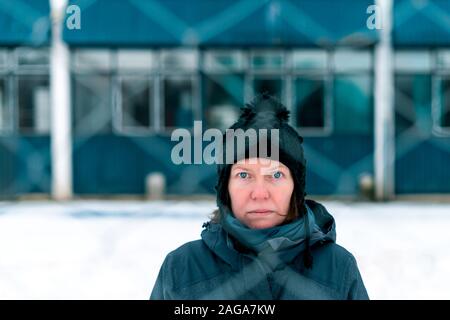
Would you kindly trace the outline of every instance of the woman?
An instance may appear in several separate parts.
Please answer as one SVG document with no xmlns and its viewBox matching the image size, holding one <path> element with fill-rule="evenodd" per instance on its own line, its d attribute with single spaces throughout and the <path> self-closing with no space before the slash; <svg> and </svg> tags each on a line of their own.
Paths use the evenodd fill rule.
<svg viewBox="0 0 450 320">
<path fill-rule="evenodd" d="M 202 239 L 187 243 L 168 254 L 164 261 L 149 299 L 364 299 L 369 299 L 360 275 L 355 258 L 345 249 L 335 243 L 336 236 L 334 219 L 323 205 L 305 198 L 305 162 L 302 145 L 303 139 L 288 123 L 289 111 L 274 98 L 264 94 L 257 97 L 251 104 L 247 104 L 238 120 L 230 129 L 277 129 L 279 134 L 278 143 L 278 158 L 262 157 L 251 157 L 249 141 L 245 140 L 244 152 L 234 152 L 233 163 L 218 164 L 217 203 L 218 207 L 210 221 L 203 225 Z"/>
</svg>

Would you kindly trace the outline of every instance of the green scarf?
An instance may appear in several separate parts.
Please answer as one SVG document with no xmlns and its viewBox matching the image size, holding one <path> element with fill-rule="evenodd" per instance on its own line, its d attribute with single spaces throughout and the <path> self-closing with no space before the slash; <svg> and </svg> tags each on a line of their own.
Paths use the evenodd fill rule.
<svg viewBox="0 0 450 320">
<path fill-rule="evenodd" d="M 308 219 L 303 216 L 294 220 L 290 223 L 263 229 L 252 229 L 248 227 L 235 218 L 233 213 L 225 206 L 221 208 L 222 212 L 222 219 L 221 223 L 224 230 L 241 244 L 255 252 L 256 256 L 267 263 L 271 269 L 275 269 L 284 264 L 289 263 L 306 248 L 306 239 L 308 231 L 310 234 L 309 246 L 326 237 L 316 223 L 314 215 L 311 209 L 305 204 L 307 209 Z M 307 230 L 305 220 L 308 221 L 308 226 L 309 230 Z"/>
</svg>

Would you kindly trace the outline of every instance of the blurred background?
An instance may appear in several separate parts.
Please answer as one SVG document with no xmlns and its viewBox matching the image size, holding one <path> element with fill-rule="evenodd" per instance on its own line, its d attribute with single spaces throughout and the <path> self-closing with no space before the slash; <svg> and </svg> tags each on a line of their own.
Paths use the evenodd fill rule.
<svg viewBox="0 0 450 320">
<path fill-rule="evenodd" d="M 0 0 L 0 200 L 0 298 L 147 298 L 165 254 L 182 243 L 199 237 L 201 223 L 214 208 L 215 166 L 206 164 L 176 165 L 171 160 L 171 150 L 179 142 L 170 140 L 174 128 L 192 129 L 194 120 L 202 121 L 203 128 L 227 128 L 237 119 L 240 107 L 258 93 L 266 91 L 279 98 L 291 112 L 290 122 L 303 137 L 307 162 L 306 191 L 309 197 L 323 202 L 337 218 L 338 238 L 342 229 L 342 244 L 356 255 L 372 298 L 450 298 L 443 279 L 450 260 L 445 248 L 450 244 L 444 230 L 450 226 L 450 47 L 450 0 L 190 0 Z M 170 237 L 171 241 L 153 242 L 161 236 Z M 419 285 L 425 274 L 435 277 Z M 116 287 L 110 279 L 122 279 Z M 177 225 L 173 234 L 165 229 Z M 80 283 L 91 284 L 81 289 Z"/>
</svg>

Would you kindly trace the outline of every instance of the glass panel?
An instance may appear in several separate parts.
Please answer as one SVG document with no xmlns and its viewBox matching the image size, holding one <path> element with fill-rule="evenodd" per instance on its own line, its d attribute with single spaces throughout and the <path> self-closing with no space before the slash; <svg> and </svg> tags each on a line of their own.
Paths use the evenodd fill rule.
<svg viewBox="0 0 450 320">
<path fill-rule="evenodd" d="M 90 70 L 94 69 L 98 71 L 99 70 L 103 70 L 108 71 L 111 67 L 111 55 L 109 51 L 105 50 L 79 50 L 75 52 L 74 63 L 75 68 L 83 70 Z"/>
<path fill-rule="evenodd" d="M 439 118 L 439 126 L 444 127 L 450 128 L 450 79 L 448 78 L 441 81 L 440 91 L 441 97 L 441 102 Z"/>
<path fill-rule="evenodd" d="M 137 50 L 120 50 L 118 53 L 118 66 L 120 70 L 131 70 L 148 71 L 157 67 L 157 62 L 155 54 L 149 51 Z"/>
<path fill-rule="evenodd" d="M 344 71 L 365 70 L 369 70 L 372 68 L 371 53 L 366 51 L 346 50 L 339 50 L 334 53 L 334 67 L 336 71 Z"/>
<path fill-rule="evenodd" d="M 308 70 L 313 69 L 326 69 L 327 65 L 327 55 L 325 51 L 315 50 L 306 50 L 304 51 L 298 51 L 294 52 L 292 57 L 293 61 L 293 67 L 296 69 L 304 69 Z"/>
<path fill-rule="evenodd" d="M 74 124 L 75 132 L 80 133 L 88 133 L 92 134 L 97 133 L 107 133 L 111 132 L 111 90 L 110 77 L 103 75 L 75 75 L 73 95 L 74 99 Z"/>
<path fill-rule="evenodd" d="M 45 49 L 37 49 L 37 50 L 25 48 L 19 48 L 21 49 L 17 49 L 17 54 L 18 64 L 21 66 L 48 66 L 49 64 L 49 51 Z"/>
<path fill-rule="evenodd" d="M 6 130 L 7 130 L 8 126 L 7 124 L 8 120 L 8 113 L 6 101 L 6 85 L 5 80 L 0 78 L 0 132 Z"/>
<path fill-rule="evenodd" d="M 282 69 L 285 63 L 284 54 L 281 52 L 273 52 L 275 53 L 264 52 L 258 53 L 260 52 L 255 52 L 252 54 L 251 61 L 251 66 L 255 69 Z"/>
<path fill-rule="evenodd" d="M 207 52 L 205 55 L 205 66 L 207 70 L 222 71 L 228 71 L 232 70 L 234 71 L 238 70 L 242 70 L 244 66 L 244 57 L 242 52 L 234 52 Z"/>
<path fill-rule="evenodd" d="M 404 51 L 402 52 L 396 52 L 394 56 L 394 65 L 396 70 L 403 71 L 407 71 L 426 72 L 430 71 L 431 67 L 431 57 L 429 52 L 425 51 Z"/>
<path fill-rule="evenodd" d="M 190 50 L 185 50 L 177 50 L 167 51 L 163 52 L 162 57 L 163 68 L 171 70 L 196 70 L 198 67 L 198 56 L 196 51 Z"/>
<path fill-rule="evenodd" d="M 370 75 L 350 75 L 348 76 L 339 76 L 335 78 L 334 85 L 334 101 L 335 123 L 335 129 L 336 133 L 348 133 L 371 134 L 373 133 L 373 115 L 372 92 L 372 83 Z"/>
<path fill-rule="evenodd" d="M 294 87 L 295 93 L 295 100 L 294 104 L 295 124 L 299 127 L 312 127 L 316 128 L 325 126 L 325 81 L 322 79 L 304 78 L 300 78 L 295 81 Z"/>
<path fill-rule="evenodd" d="M 255 95 L 266 92 L 284 102 L 283 89 L 283 80 L 280 78 L 272 78 L 256 77 L 253 81 L 253 89 L 254 95 Z"/>
<path fill-rule="evenodd" d="M 428 75 L 397 75 L 395 78 L 395 124 L 396 132 L 400 133 L 414 126 L 418 130 L 426 135 L 430 133 L 432 129 L 431 108 L 431 77 Z"/>
<path fill-rule="evenodd" d="M 49 82 L 48 76 L 34 76 L 29 75 L 25 76 L 20 76 L 18 82 L 18 96 L 19 118 L 19 129 L 23 132 L 30 132 L 46 134 L 50 132 L 50 105 Z"/>
<path fill-rule="evenodd" d="M 123 127 L 134 128 L 138 127 L 149 128 L 151 124 L 150 115 L 150 102 L 151 104 L 150 94 L 152 90 L 151 81 L 145 78 L 124 78 L 121 80 L 122 122 Z"/>
<path fill-rule="evenodd" d="M 182 127 L 189 128 L 193 126 L 193 84 L 191 78 L 174 77 L 172 78 L 166 78 L 164 81 L 165 120 L 165 127 Z"/>
<path fill-rule="evenodd" d="M 236 75 L 207 75 L 204 79 L 204 86 L 205 117 L 208 128 L 216 128 L 222 130 L 229 128 L 237 119 L 240 113 L 240 109 L 243 105 L 244 95 L 244 79 L 243 75 L 234 74 Z"/>
<path fill-rule="evenodd" d="M 443 50 L 438 52 L 438 67 L 449 69 L 450 67 L 450 50 Z"/>
<path fill-rule="evenodd" d="M 4 50 L 0 50 L 0 69 L 2 68 L 6 68 L 7 66 L 7 52 Z"/>
</svg>

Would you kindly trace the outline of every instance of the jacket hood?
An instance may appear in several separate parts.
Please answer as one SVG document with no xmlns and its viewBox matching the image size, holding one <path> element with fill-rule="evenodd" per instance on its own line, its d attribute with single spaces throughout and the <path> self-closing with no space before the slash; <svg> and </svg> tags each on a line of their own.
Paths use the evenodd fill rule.
<svg viewBox="0 0 450 320">
<path fill-rule="evenodd" d="M 220 223 L 207 222 L 203 225 L 205 228 L 201 234 L 202 239 L 206 246 L 212 251 L 221 259 L 228 264 L 235 270 L 239 270 L 241 266 L 241 258 L 242 250 L 238 249 L 230 236 Z M 333 217 L 323 205 L 313 200 L 305 199 L 306 208 L 313 217 L 316 231 L 311 236 L 309 244 L 312 248 L 316 245 L 336 241 L 336 225 Z M 290 253 L 283 259 L 285 263 L 289 263 L 297 256 L 305 250 L 304 241 L 290 249 Z M 301 237 L 306 239 L 307 234 L 302 234 Z"/>
</svg>

